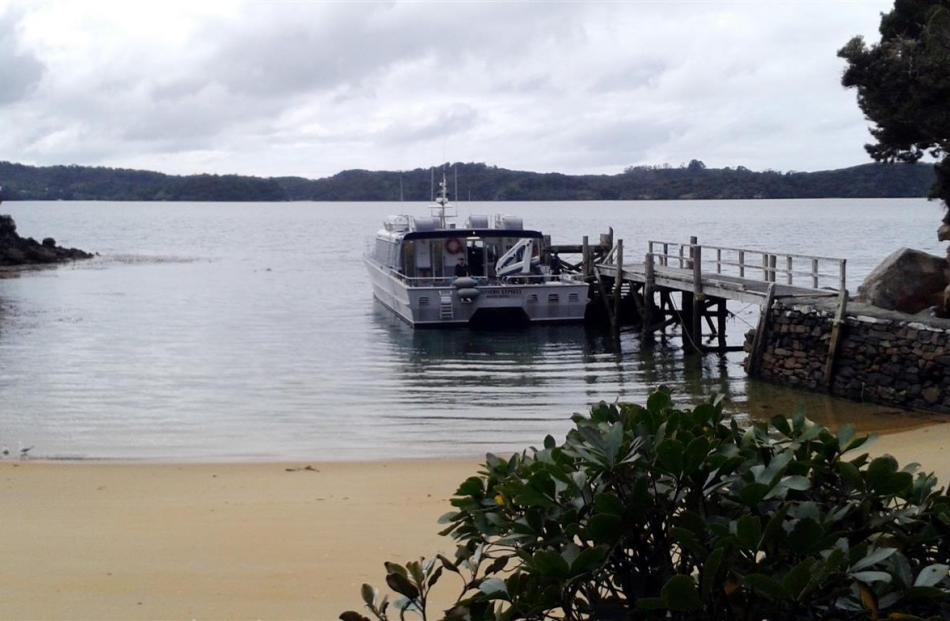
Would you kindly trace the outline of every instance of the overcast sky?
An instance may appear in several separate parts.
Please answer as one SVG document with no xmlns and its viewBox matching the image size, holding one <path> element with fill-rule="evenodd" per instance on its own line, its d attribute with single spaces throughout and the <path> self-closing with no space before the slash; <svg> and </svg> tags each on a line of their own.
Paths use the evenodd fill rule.
<svg viewBox="0 0 950 621">
<path fill-rule="evenodd" d="M 507 168 L 575 173 L 614 173 L 634 164 L 684 163 L 695 157 L 712 167 L 743 165 L 753 169 L 816 170 L 866 163 L 867 124 L 856 105 L 854 92 L 839 87 L 843 64 L 835 53 L 854 34 L 875 38 L 880 15 L 893 0 L 682 1 L 575 3 L 481 2 L 257 2 L 24 2 L 0 0 L 0 160 L 39 164 L 107 165 L 185 173 L 203 172 L 322 177 L 349 168 L 406 169 L 447 161 L 481 161 Z"/>
</svg>

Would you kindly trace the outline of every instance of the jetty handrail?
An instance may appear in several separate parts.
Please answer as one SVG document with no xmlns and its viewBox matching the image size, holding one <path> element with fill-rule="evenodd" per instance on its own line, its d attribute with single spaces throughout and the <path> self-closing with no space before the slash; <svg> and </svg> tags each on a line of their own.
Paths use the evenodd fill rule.
<svg viewBox="0 0 950 621">
<path fill-rule="evenodd" d="M 725 275 L 777 283 L 779 275 L 784 276 L 785 284 L 807 289 L 822 290 L 822 284 L 833 278 L 833 286 L 825 286 L 823 289 L 846 290 L 846 259 L 794 253 L 779 253 L 763 250 L 655 240 L 649 240 L 647 254 L 655 259 L 660 267 L 669 267 L 671 262 L 680 269 L 694 269 L 701 273 L 704 265 L 711 266 L 717 275 L 724 275 L 724 268 L 731 272 Z M 699 265 L 694 267 L 693 262 L 694 257 L 699 257 Z M 806 278 L 805 282 L 795 280 L 796 276 Z M 801 264 L 807 261 L 807 267 L 803 270 Z"/>
<path fill-rule="evenodd" d="M 546 274 L 519 274 L 503 278 L 479 276 L 469 276 L 476 282 L 476 286 L 504 287 L 519 284 L 546 284 L 552 281 L 572 282 L 576 281 L 581 282 L 582 278 L 574 274 L 563 273 L 556 277 L 550 273 Z M 444 288 L 453 286 L 454 281 L 459 277 L 451 276 L 424 276 L 410 277 L 394 271 L 392 275 L 411 286 L 423 286 Z"/>
</svg>

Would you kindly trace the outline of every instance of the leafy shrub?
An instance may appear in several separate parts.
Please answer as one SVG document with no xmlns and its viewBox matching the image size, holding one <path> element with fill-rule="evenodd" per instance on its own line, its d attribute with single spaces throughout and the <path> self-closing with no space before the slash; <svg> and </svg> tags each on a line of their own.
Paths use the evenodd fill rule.
<svg viewBox="0 0 950 621">
<path fill-rule="evenodd" d="M 950 500 L 932 474 L 915 474 L 917 464 L 901 468 L 889 455 L 873 459 L 859 450 L 868 442 L 848 428 L 834 433 L 799 416 L 743 427 L 725 416 L 718 401 L 685 410 L 675 409 L 667 389 L 651 394 L 646 406 L 599 404 L 588 417 L 574 415 L 575 427 L 560 446 L 548 435 L 543 446 L 503 459 L 489 454 L 481 472 L 463 482 L 451 502 L 455 509 L 441 519 L 458 545 L 454 560 L 443 557 L 401 565 L 386 563 L 388 587 L 400 595 L 392 603 L 367 584 L 362 594 L 371 615 L 380 620 L 432 615 L 427 609 L 430 590 L 444 574 L 457 573 L 463 590 L 444 620 L 561 619 L 573 620 L 670 619 L 777 620 L 950 618 Z M 364 615 L 350 610 L 339 617 L 345 621 L 369 621 Z"/>
</svg>

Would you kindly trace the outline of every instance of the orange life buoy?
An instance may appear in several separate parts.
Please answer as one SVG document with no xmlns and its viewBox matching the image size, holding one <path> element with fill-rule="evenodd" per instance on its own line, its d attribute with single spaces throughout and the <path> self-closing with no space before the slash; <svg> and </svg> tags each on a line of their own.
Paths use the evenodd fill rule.
<svg viewBox="0 0 950 621">
<path fill-rule="evenodd" d="M 462 242 L 456 238 L 452 238 L 447 241 L 445 246 L 448 253 L 453 255 L 461 253 L 462 249 Z"/>
</svg>

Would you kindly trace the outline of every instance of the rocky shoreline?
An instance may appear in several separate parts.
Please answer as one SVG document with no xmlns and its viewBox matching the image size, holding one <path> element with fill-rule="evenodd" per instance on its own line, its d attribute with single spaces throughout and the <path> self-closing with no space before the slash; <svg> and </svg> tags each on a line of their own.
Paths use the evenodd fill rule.
<svg viewBox="0 0 950 621">
<path fill-rule="evenodd" d="M 11 266 L 53 264 L 91 258 L 93 254 L 74 248 L 68 248 L 57 246 L 54 238 L 48 237 L 39 242 L 32 238 L 24 238 L 17 235 L 16 225 L 12 217 L 8 215 L 0 215 L 0 266 Z"/>
</svg>

